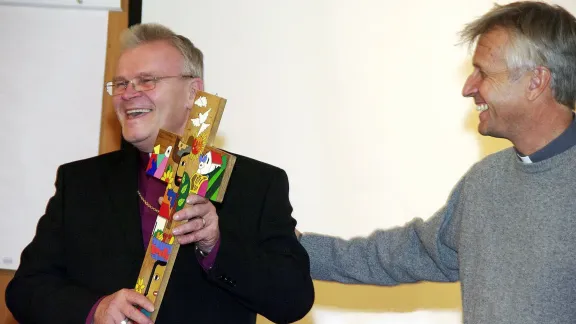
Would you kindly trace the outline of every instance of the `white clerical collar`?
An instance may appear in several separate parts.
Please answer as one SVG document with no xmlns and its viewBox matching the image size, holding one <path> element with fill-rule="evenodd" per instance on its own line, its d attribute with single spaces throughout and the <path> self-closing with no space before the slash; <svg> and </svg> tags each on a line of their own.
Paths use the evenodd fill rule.
<svg viewBox="0 0 576 324">
<path fill-rule="evenodd" d="M 532 161 L 529 156 L 522 156 L 518 154 L 517 155 L 522 162 L 527 164 L 532 163 Z"/>
</svg>

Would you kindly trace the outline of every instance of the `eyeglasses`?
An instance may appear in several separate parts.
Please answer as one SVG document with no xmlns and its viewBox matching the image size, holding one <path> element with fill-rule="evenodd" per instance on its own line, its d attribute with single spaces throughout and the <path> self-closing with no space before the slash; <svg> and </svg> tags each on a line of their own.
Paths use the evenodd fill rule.
<svg viewBox="0 0 576 324">
<path fill-rule="evenodd" d="M 142 76 L 136 77 L 131 80 L 113 81 L 107 82 L 105 85 L 107 92 L 110 96 L 114 96 L 121 95 L 125 92 L 129 84 L 133 84 L 132 85 L 135 91 L 146 91 L 153 90 L 155 87 L 157 82 L 164 79 L 171 78 L 196 78 L 192 75 L 177 75 L 175 76 L 164 76 L 160 77 L 146 76 Z"/>
</svg>

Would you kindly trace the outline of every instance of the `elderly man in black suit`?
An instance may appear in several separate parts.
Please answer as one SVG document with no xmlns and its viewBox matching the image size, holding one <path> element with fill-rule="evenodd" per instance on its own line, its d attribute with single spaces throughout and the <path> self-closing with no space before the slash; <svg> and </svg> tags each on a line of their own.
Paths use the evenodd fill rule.
<svg viewBox="0 0 576 324">
<path fill-rule="evenodd" d="M 203 54 L 187 39 L 160 25 L 145 24 L 132 27 L 123 34 L 123 51 L 119 61 L 116 76 L 108 85 L 125 140 L 131 144 L 126 149 L 63 165 L 57 170 L 56 191 L 39 222 L 34 239 L 22 253 L 20 266 L 7 289 L 6 300 L 9 308 L 20 323 L 87 323 L 104 324 L 136 322 L 141 324 L 151 322 L 139 309 L 153 310 L 153 305 L 145 296 L 133 290 L 157 214 L 158 198 L 163 195 L 165 186 L 156 179 L 146 175 L 145 168 L 160 128 L 182 135 L 196 92 L 203 90 Z M 224 200 L 220 205 L 193 194 L 187 198 L 188 206 L 177 213 L 173 217 L 190 220 L 173 232 L 181 245 L 156 323 L 181 323 L 224 324 L 255 323 L 257 312 L 274 322 L 285 323 L 301 319 L 310 309 L 314 300 L 314 289 L 309 273 L 309 257 L 296 238 L 294 232 L 296 221 L 292 218 L 287 175 L 282 169 L 237 154 L 237 159 Z"/>
</svg>

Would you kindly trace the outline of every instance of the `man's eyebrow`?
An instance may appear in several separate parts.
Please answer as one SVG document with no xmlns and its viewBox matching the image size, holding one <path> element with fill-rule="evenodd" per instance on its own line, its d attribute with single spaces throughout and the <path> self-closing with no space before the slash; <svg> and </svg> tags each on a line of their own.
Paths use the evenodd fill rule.
<svg viewBox="0 0 576 324">
<path fill-rule="evenodd" d="M 142 72 L 138 74 L 137 77 L 150 77 L 154 76 L 154 74 L 149 72 Z M 116 76 L 114 77 L 113 77 L 112 81 L 116 82 L 117 81 L 125 81 L 128 79 L 122 76 Z"/>
</svg>

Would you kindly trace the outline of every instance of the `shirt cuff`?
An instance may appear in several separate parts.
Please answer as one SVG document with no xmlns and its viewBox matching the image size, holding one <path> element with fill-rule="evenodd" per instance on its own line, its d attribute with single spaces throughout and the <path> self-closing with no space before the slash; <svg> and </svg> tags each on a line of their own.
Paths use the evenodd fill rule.
<svg viewBox="0 0 576 324">
<path fill-rule="evenodd" d="M 86 319 L 86 320 L 85 324 L 93 324 L 94 322 L 94 318 L 95 312 L 99 304 L 104 297 L 103 295 L 96 303 L 95 303 Z"/>
<path fill-rule="evenodd" d="M 220 243 L 220 237 L 212 249 L 208 254 L 209 255 L 203 256 L 202 256 L 197 248 L 196 252 L 196 256 L 198 260 L 198 261 L 202 267 L 206 272 L 210 270 L 213 266 L 219 249 Z"/>
</svg>

